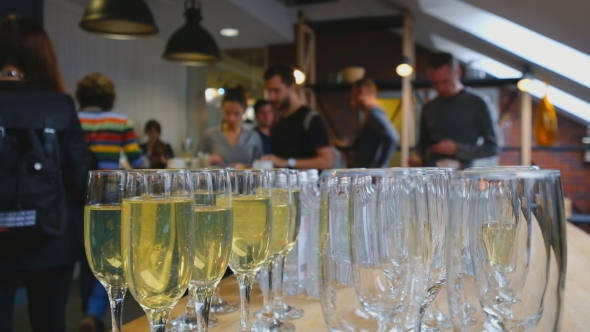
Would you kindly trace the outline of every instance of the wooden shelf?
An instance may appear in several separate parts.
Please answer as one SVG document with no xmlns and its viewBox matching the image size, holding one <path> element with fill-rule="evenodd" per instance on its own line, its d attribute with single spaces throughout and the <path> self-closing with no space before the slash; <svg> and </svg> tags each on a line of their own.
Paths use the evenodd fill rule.
<svg viewBox="0 0 590 332">
<path fill-rule="evenodd" d="M 501 79 L 489 78 L 484 79 L 466 79 L 460 80 L 464 85 L 470 87 L 490 87 L 513 86 L 517 84 L 520 78 Z M 306 86 L 317 92 L 345 92 L 350 91 L 351 85 L 350 83 L 319 83 L 321 84 L 310 85 Z M 392 81 L 378 81 L 376 83 L 380 91 L 401 90 L 402 83 L 400 79 Z M 415 89 L 431 88 L 431 83 L 427 80 L 416 80 L 411 83 Z"/>
</svg>

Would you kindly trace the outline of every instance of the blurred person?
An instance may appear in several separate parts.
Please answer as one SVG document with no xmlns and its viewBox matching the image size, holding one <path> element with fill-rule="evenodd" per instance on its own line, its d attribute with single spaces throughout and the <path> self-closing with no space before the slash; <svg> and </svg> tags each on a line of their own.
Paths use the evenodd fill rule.
<svg viewBox="0 0 590 332">
<path fill-rule="evenodd" d="M 253 108 L 254 108 L 255 116 L 257 124 L 255 131 L 259 134 L 263 147 L 263 154 L 266 155 L 271 153 L 271 142 L 270 137 L 271 131 L 274 121 L 274 114 L 272 106 L 267 100 L 261 100 L 257 100 Z"/>
<path fill-rule="evenodd" d="M 153 169 L 166 168 L 168 159 L 174 158 L 174 154 L 170 144 L 160 141 L 161 129 L 161 125 L 156 120 L 152 119 L 145 124 L 144 132 L 148 137 L 148 141 L 140 145 L 143 155 L 147 156 L 149 167 Z"/>
<path fill-rule="evenodd" d="M 265 86 L 268 92 L 268 100 L 279 117 L 271 131 L 271 138 L 272 154 L 263 158 L 272 161 L 275 167 L 286 167 L 302 169 L 327 169 L 332 168 L 334 159 L 325 127 L 322 119 L 318 112 L 304 106 L 299 96 L 292 67 L 284 64 L 277 64 L 268 68 L 264 74 Z"/>
<path fill-rule="evenodd" d="M 116 94 L 114 84 L 110 78 L 100 73 L 92 73 L 83 77 L 77 84 L 76 97 L 80 107 L 78 114 L 84 133 L 85 140 L 93 154 L 97 170 L 115 170 L 120 169 L 120 157 L 122 151 L 126 156 L 128 161 L 132 167 L 138 168 L 143 166 L 141 151 L 131 122 L 127 116 L 113 111 Z M 80 289 L 82 300 L 82 310 L 85 317 L 80 323 L 80 331 L 104 331 L 102 319 L 110 307 L 107 292 L 91 271 L 85 256 L 80 259 L 81 266 L 80 273 Z"/>
<path fill-rule="evenodd" d="M 399 139 L 399 135 L 382 108 L 378 105 L 377 100 L 378 89 L 373 80 L 369 78 L 364 78 L 357 81 L 352 85 L 351 96 L 351 107 L 360 111 L 360 122 L 357 134 L 352 144 L 352 157 L 350 161 L 350 167 L 357 168 L 384 168 L 388 167 L 395 152 Z"/>
<path fill-rule="evenodd" d="M 262 155 L 263 147 L 259 135 L 254 131 L 244 128 L 242 120 L 247 108 L 246 98 L 243 91 L 239 89 L 227 89 L 222 100 L 221 107 L 223 121 L 221 126 L 217 126 L 207 129 L 198 147 L 198 151 L 210 154 L 209 159 L 209 164 L 220 166 L 231 166 L 244 167 L 251 164 Z"/>
<path fill-rule="evenodd" d="M 463 169 L 471 166 L 474 159 L 495 156 L 498 150 L 496 138 L 496 129 L 491 117 L 490 106 L 488 100 L 476 91 L 463 86 L 460 81 L 460 70 L 458 62 L 451 54 L 442 52 L 433 54 L 430 58 L 427 73 L 433 87 L 437 91 L 438 96 L 423 106 L 420 122 L 420 136 L 417 148 L 418 156 L 411 157 L 409 161 L 410 166 L 426 166 L 451 167 L 459 169 Z"/>
<path fill-rule="evenodd" d="M 0 235 L 0 332 L 10 332 L 20 327 L 13 327 L 13 314 L 15 295 L 19 282 L 26 288 L 30 322 L 33 332 L 65 332 L 66 304 L 71 284 L 75 262 L 78 258 L 83 238 L 83 212 L 85 185 L 90 162 L 90 156 L 72 98 L 65 94 L 65 86 L 50 39 L 42 26 L 33 20 L 15 15 L 10 15 L 0 22 L 0 119 L 0 126 L 4 131 L 0 150 Z M 6 216 L 16 209 L 20 212 L 29 214 L 31 205 L 50 202 L 48 208 L 34 214 L 34 225 L 29 227 L 16 227 L 6 226 Z M 64 232 L 46 233 L 39 229 L 52 217 Z M 44 191 L 41 197 L 34 199 L 26 190 L 31 184 L 39 191 Z M 28 123 L 22 123 L 16 128 L 11 128 L 11 121 L 20 117 L 28 116 Z M 28 127 L 40 122 L 43 114 L 51 114 L 44 121 L 44 129 Z M 17 170 L 21 180 L 12 186 L 6 184 L 15 179 Z M 14 110 L 16 105 L 19 113 L 7 118 Z"/>
</svg>

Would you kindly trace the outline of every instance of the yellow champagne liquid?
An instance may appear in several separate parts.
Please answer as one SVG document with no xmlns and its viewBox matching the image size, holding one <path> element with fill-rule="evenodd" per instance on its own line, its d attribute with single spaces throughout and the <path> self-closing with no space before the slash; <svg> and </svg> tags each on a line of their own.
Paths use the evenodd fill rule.
<svg viewBox="0 0 590 332">
<path fill-rule="evenodd" d="M 84 216 L 84 240 L 86 255 L 88 261 L 91 269 L 98 280 L 104 285 L 121 286 L 125 285 L 125 279 L 123 273 L 123 264 L 121 252 L 121 206 L 111 205 L 100 205 L 98 206 L 86 206 Z"/>
<path fill-rule="evenodd" d="M 183 295 L 188 285 L 192 270 L 194 256 L 192 252 L 194 249 L 191 236 L 194 232 L 193 221 L 194 210 L 193 198 L 163 198 L 141 197 L 123 200 L 122 219 L 122 246 L 124 261 L 124 273 L 131 293 L 140 305 L 147 308 L 158 309 L 168 308 L 176 303 Z"/>
<path fill-rule="evenodd" d="M 246 196 L 232 197 L 233 215 L 233 240 L 232 251 L 229 264 L 234 273 L 246 273 L 258 271 L 267 258 L 269 252 L 270 236 L 272 229 L 272 214 L 270 197 Z"/>
<path fill-rule="evenodd" d="M 280 253 L 286 248 L 290 238 L 291 218 L 290 216 L 291 212 L 291 207 L 289 203 L 289 191 L 282 189 L 274 189 L 272 192 L 272 230 L 271 241 L 269 249 L 269 257 Z"/>
<path fill-rule="evenodd" d="M 511 264 L 515 242 L 516 232 L 516 226 L 512 223 L 497 221 L 488 221 L 483 224 L 482 234 L 484 243 L 488 256 L 488 260 L 493 267 L 500 270 L 507 271 L 511 269 Z"/>
<path fill-rule="evenodd" d="M 292 192 L 293 198 L 291 206 L 291 217 L 289 233 L 289 242 L 282 254 L 286 256 L 293 248 L 298 238 L 300 228 L 301 218 L 300 192 L 299 190 L 298 190 L 293 190 Z"/>
<path fill-rule="evenodd" d="M 232 236 L 233 230 L 232 213 L 231 209 L 227 207 L 209 206 L 195 206 L 195 261 L 193 273 L 191 279 L 195 282 L 205 285 L 215 282 L 221 279 L 227 268 L 232 244 Z"/>
</svg>

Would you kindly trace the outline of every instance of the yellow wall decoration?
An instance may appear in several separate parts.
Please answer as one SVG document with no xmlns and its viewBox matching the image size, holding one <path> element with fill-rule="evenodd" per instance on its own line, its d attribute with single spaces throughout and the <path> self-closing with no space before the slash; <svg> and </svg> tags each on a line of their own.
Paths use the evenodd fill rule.
<svg viewBox="0 0 590 332">
<path fill-rule="evenodd" d="M 536 110 L 534 122 L 534 133 L 538 146 L 550 146 L 554 143 L 558 126 L 556 113 L 553 105 L 549 101 L 546 92 L 544 97 L 541 100 Z"/>
</svg>

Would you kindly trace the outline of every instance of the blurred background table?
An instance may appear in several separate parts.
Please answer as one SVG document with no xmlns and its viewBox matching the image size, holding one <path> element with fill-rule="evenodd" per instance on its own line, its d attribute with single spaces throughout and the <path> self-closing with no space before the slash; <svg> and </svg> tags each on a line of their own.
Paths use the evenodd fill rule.
<svg viewBox="0 0 590 332">
<path fill-rule="evenodd" d="M 565 309 L 562 325 L 562 331 L 566 332 L 587 331 L 590 326 L 590 315 L 588 311 L 590 304 L 590 236 L 569 222 L 567 228 L 567 247 L 568 253 L 566 286 Z M 284 297 L 290 305 L 301 308 L 305 311 L 304 318 L 292 321 L 298 331 L 312 332 L 327 331 L 324 321 L 319 300 L 307 297 L 307 295 L 300 295 L 296 297 Z M 225 300 L 239 303 L 239 291 L 236 279 L 232 276 L 220 281 L 220 294 Z M 211 331 L 237 331 L 239 328 L 240 310 L 226 315 L 217 315 L 220 324 Z M 125 332 L 149 332 L 149 323 L 145 317 L 141 317 L 123 326 Z M 262 307 L 262 296 L 256 283 L 251 294 L 251 314 Z M 172 311 L 171 317 L 177 317 L 184 312 L 187 297 L 183 297 Z"/>
</svg>

